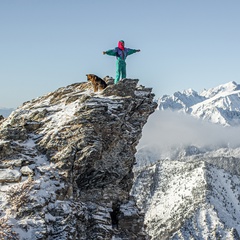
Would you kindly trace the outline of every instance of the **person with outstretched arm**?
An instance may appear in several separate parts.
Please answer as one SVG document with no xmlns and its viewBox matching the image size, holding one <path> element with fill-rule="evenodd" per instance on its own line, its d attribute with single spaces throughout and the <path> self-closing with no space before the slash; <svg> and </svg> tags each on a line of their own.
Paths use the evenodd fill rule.
<svg viewBox="0 0 240 240">
<path fill-rule="evenodd" d="M 103 51 L 103 54 L 106 54 L 112 56 L 116 56 L 117 61 L 116 62 L 116 76 L 114 82 L 116 85 L 119 81 L 121 76 L 121 79 L 126 78 L 126 64 L 125 59 L 126 61 L 127 56 L 140 51 L 139 49 L 137 50 L 135 49 L 125 48 L 125 44 L 123 40 L 120 40 L 118 43 L 118 47 L 117 47 L 114 49 L 106 51 Z"/>
</svg>

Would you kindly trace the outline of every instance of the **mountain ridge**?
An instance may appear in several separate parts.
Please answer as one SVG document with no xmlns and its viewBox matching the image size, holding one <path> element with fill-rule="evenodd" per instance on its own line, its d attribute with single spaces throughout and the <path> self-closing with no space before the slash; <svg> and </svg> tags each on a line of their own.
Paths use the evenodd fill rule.
<svg viewBox="0 0 240 240">
<path fill-rule="evenodd" d="M 172 95 L 165 95 L 158 99 L 158 110 L 166 110 L 181 111 L 189 114 L 195 117 L 207 120 L 211 122 L 221 124 L 225 126 L 236 126 L 240 124 L 239 115 L 240 117 L 240 110 L 239 106 L 240 102 L 239 98 L 240 94 L 240 85 L 233 81 L 226 84 L 222 84 L 217 87 L 202 91 L 201 93 L 197 93 L 196 91 L 192 90 L 186 90 L 181 92 L 177 92 Z"/>
</svg>

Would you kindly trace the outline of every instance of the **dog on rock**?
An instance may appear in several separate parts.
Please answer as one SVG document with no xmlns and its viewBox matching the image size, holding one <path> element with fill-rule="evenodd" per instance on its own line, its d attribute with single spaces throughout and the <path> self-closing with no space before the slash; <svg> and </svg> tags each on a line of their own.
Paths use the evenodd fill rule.
<svg viewBox="0 0 240 240">
<path fill-rule="evenodd" d="M 105 89 L 107 87 L 107 83 L 104 80 L 97 76 L 93 74 L 86 74 L 87 78 L 87 80 L 91 82 L 93 86 L 94 90 L 95 93 L 96 91 Z"/>
</svg>

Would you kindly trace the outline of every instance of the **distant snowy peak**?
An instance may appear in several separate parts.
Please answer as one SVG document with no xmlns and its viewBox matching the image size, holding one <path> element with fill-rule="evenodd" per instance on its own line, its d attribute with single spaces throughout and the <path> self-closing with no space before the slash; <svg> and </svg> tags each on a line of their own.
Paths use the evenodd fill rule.
<svg viewBox="0 0 240 240">
<path fill-rule="evenodd" d="M 171 109 L 176 110 L 185 109 L 185 110 L 196 104 L 205 100 L 206 98 L 202 96 L 201 96 L 195 91 L 191 89 L 189 89 L 182 92 L 175 92 L 172 96 L 166 95 L 165 95 L 161 98 L 158 101 L 158 105 L 160 110 Z"/>
<path fill-rule="evenodd" d="M 165 95 L 158 100 L 158 110 L 168 110 L 181 111 L 190 114 L 195 117 L 205 119 L 215 123 L 221 124 L 227 126 L 233 126 L 240 125 L 240 86 L 235 82 L 229 82 L 229 83 L 221 85 L 217 87 L 205 90 L 199 94 L 195 91 L 190 89 L 182 92 L 177 92 L 170 96 L 169 95 Z"/>
<path fill-rule="evenodd" d="M 239 86 L 236 82 L 232 81 L 231 82 L 217 86 L 218 87 L 210 88 L 212 89 L 202 91 L 200 95 L 206 97 L 206 98 L 210 98 L 218 94 L 227 93 L 234 92 L 232 91 L 240 90 L 240 84 Z"/>
</svg>

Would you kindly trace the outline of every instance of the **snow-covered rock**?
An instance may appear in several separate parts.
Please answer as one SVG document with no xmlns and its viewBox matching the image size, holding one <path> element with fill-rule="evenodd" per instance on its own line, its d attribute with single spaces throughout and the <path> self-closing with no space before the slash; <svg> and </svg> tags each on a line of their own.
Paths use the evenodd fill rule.
<svg viewBox="0 0 240 240">
<path fill-rule="evenodd" d="M 137 84 L 139 80 L 125 79 L 116 85 L 111 84 L 101 92 L 94 93 L 90 83 L 78 83 L 63 87 L 46 95 L 25 103 L 17 109 L 7 118 L 0 123 L 0 174 L 2 184 L 0 186 L 0 238 L 25 240 L 48 239 L 54 240 L 87 239 L 147 239 L 143 224 L 143 215 L 140 214 L 135 202 L 129 195 L 133 179 L 132 169 L 135 161 L 136 146 L 141 136 L 142 129 L 148 118 L 158 105 L 152 101 L 154 96 L 150 89 Z M 110 79 L 104 79 L 110 83 Z"/>
<path fill-rule="evenodd" d="M 33 170 L 30 168 L 28 167 L 30 166 L 23 166 L 20 170 L 20 172 L 24 175 L 28 175 L 26 176 L 31 175 L 33 174 Z"/>
<path fill-rule="evenodd" d="M 19 181 L 21 177 L 21 173 L 17 170 L 5 169 L 0 169 L 0 183 L 16 182 L 18 182 Z"/>
</svg>

